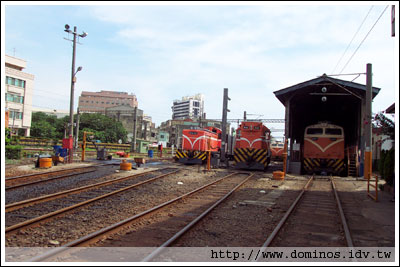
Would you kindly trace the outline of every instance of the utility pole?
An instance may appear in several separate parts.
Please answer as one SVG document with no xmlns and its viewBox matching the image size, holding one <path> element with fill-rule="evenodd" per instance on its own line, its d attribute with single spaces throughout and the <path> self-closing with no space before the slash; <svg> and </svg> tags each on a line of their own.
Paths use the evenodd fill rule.
<svg viewBox="0 0 400 267">
<path fill-rule="evenodd" d="M 71 83 L 70 104 L 70 124 L 68 150 L 69 148 L 70 152 L 69 162 L 72 163 L 73 155 L 73 129 L 74 125 L 73 125 L 74 95 L 74 87 L 76 80 L 76 76 L 75 78 L 76 73 L 83 69 L 81 68 L 83 67 L 78 67 L 77 71 L 75 73 L 75 67 L 76 45 L 76 40 L 77 35 L 83 38 L 87 36 L 87 32 L 83 32 L 82 34 L 78 34 L 77 32 L 77 28 L 78 27 L 74 26 L 74 32 L 69 29 L 70 27 L 67 23 L 65 26 L 65 30 L 63 31 L 73 34 L 73 41 L 72 39 L 73 45 L 72 65 L 71 76 Z M 72 40 L 66 39 L 70 41 Z"/>
<path fill-rule="evenodd" d="M 247 116 L 245 115 L 247 115 L 245 110 L 244 113 L 244 121 L 248 120 L 247 119 Z"/>
<path fill-rule="evenodd" d="M 231 112 L 230 111 L 227 107 L 228 107 L 228 100 L 232 100 L 228 97 L 228 88 L 224 88 L 223 101 L 222 121 L 222 125 L 221 142 L 221 162 L 224 162 L 226 166 L 226 159 L 225 155 L 226 151 L 226 134 L 227 116 L 227 112 Z"/>
<path fill-rule="evenodd" d="M 76 123 L 75 134 L 75 148 L 77 151 L 78 147 L 79 131 L 79 123 L 80 115 L 79 108 L 78 106 L 77 111 Z"/>
<path fill-rule="evenodd" d="M 372 169 L 372 146 L 371 148 L 372 128 L 371 122 L 372 116 L 372 64 L 368 63 L 366 69 L 367 67 L 366 76 L 366 96 L 365 119 L 365 141 L 364 164 L 364 179 L 371 179 Z"/>
<path fill-rule="evenodd" d="M 131 146 L 131 152 L 136 152 L 136 140 L 137 124 L 137 107 L 134 107 L 134 117 L 133 134 Z"/>
</svg>

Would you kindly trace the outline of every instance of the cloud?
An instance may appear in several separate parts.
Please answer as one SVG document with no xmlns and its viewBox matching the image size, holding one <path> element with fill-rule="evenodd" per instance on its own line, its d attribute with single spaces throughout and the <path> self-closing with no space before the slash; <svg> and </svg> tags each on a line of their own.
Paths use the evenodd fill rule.
<svg viewBox="0 0 400 267">
<path fill-rule="evenodd" d="M 79 89 L 92 91 L 109 90 L 125 91 L 136 94 L 140 107 L 159 124 L 171 117 L 172 100 L 202 92 L 205 96 L 207 118 L 221 118 L 223 88 L 229 88 L 230 101 L 228 118 L 241 118 L 245 109 L 248 113 L 264 115 L 262 118 L 284 118 L 284 106 L 274 97 L 274 91 L 314 78 L 324 73 L 330 74 L 369 9 L 369 5 L 352 6 L 348 5 L 258 5 L 210 5 L 164 6 L 136 5 L 122 5 L 86 6 L 87 20 L 95 24 L 108 25 L 110 30 L 99 33 L 91 41 L 89 36 L 79 51 L 84 71 L 79 79 Z M 390 37 L 385 36 L 388 25 L 380 22 L 346 68 L 345 73 L 365 71 L 365 63 L 374 63 L 374 85 L 384 88 L 376 99 L 378 106 L 390 105 L 394 95 L 393 72 L 392 60 L 394 51 Z M 336 71 L 340 70 L 383 10 L 383 6 L 376 6 Z M 388 11 L 381 20 L 388 20 Z M 365 83 L 358 77 L 359 83 Z"/>
</svg>

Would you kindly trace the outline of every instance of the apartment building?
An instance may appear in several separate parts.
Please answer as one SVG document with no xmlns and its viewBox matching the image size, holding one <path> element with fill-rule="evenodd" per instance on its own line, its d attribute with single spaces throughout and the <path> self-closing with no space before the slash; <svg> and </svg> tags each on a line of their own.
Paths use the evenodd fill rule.
<svg viewBox="0 0 400 267">
<path fill-rule="evenodd" d="M 79 98 L 79 104 L 78 102 L 79 111 L 83 113 L 98 113 L 105 114 L 106 108 L 121 106 L 138 107 L 138 103 L 136 95 L 125 92 L 111 91 L 106 91 L 102 90 L 99 92 L 94 92 L 82 91 L 81 95 Z"/>
<path fill-rule="evenodd" d="M 27 63 L 25 60 L 10 56 L 5 55 L 5 107 L 8 111 L 9 117 L 8 125 L 13 135 L 30 136 L 32 109 L 32 101 L 34 82 L 34 75 L 22 71 L 26 68 Z"/>
<path fill-rule="evenodd" d="M 203 117 L 204 109 L 204 96 L 201 94 L 197 94 L 193 96 L 190 96 L 182 97 L 182 100 L 175 100 L 173 101 L 172 112 L 172 118 L 173 120 L 178 119 L 184 119 L 188 118 L 192 119 L 199 118 Z"/>
</svg>

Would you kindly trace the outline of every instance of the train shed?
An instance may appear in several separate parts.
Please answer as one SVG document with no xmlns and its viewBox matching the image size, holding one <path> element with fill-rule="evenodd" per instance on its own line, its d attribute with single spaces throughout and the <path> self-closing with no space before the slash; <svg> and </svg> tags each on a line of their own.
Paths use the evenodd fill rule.
<svg viewBox="0 0 400 267">
<path fill-rule="evenodd" d="M 305 127 L 322 122 L 326 122 L 338 125 L 343 127 L 345 136 L 345 146 L 349 155 L 348 161 L 353 157 L 356 162 L 357 166 L 353 166 L 358 170 L 352 176 L 359 176 L 362 165 L 357 160 L 356 154 L 360 149 L 363 153 L 364 145 L 364 135 L 366 96 L 366 85 L 331 77 L 325 74 L 314 79 L 297 84 L 274 92 L 275 95 L 285 107 L 285 137 L 289 140 L 290 158 L 288 165 L 289 172 L 297 174 L 302 174 L 302 151 Z M 372 99 L 379 93 L 380 88 L 372 87 Z"/>
</svg>

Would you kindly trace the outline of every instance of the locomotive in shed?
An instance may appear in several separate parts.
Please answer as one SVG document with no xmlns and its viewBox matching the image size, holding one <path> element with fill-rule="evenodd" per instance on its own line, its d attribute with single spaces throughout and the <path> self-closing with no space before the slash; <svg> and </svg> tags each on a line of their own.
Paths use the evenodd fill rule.
<svg viewBox="0 0 400 267">
<path fill-rule="evenodd" d="M 271 158 L 270 142 L 271 138 L 270 131 L 262 122 L 252 121 L 243 121 L 240 125 L 236 132 L 236 139 L 234 151 L 233 156 L 235 163 L 235 168 L 243 169 L 266 170 L 270 162 Z"/>
<path fill-rule="evenodd" d="M 272 142 L 270 147 L 271 151 L 271 160 L 279 161 L 283 161 L 284 143 L 279 141 L 275 141 L 277 142 Z"/>
<path fill-rule="evenodd" d="M 182 132 L 182 148 L 177 150 L 175 155 L 178 162 L 186 164 L 201 164 L 205 162 L 207 158 L 207 153 L 210 151 L 212 158 L 218 158 L 221 147 L 221 129 L 214 127 L 206 127 L 202 129 L 184 129 Z"/>
<path fill-rule="evenodd" d="M 324 172 L 327 174 L 339 175 L 343 173 L 346 167 L 345 162 L 345 141 L 343 128 L 337 125 L 332 124 L 325 122 L 307 126 L 304 133 L 303 158 L 303 168 L 307 174 L 320 173 Z"/>
</svg>

